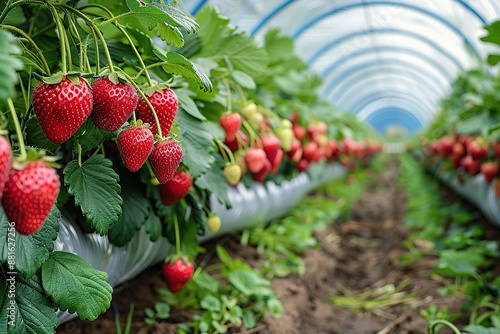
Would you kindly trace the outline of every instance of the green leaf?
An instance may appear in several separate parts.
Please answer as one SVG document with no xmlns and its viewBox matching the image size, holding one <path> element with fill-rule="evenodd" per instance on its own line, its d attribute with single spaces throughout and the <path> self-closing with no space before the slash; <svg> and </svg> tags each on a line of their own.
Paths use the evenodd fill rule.
<svg viewBox="0 0 500 334">
<path fill-rule="evenodd" d="M 201 50 L 195 57 L 203 57 L 211 59 L 217 62 L 220 66 L 225 66 L 227 60 L 237 70 L 244 72 L 255 78 L 266 71 L 269 61 L 267 53 L 263 48 L 259 47 L 256 41 L 245 32 L 237 32 L 235 27 L 230 24 L 228 18 L 224 18 L 220 16 L 216 8 L 207 6 L 199 12 L 196 18 L 200 25 L 200 29 L 198 33 L 202 46 Z"/>
<path fill-rule="evenodd" d="M 487 60 L 488 64 L 493 66 L 497 65 L 500 61 L 500 55 L 494 54 L 489 54 Z"/>
<path fill-rule="evenodd" d="M 54 247 L 54 241 L 56 240 L 60 225 L 59 221 L 60 213 L 56 206 L 54 206 L 45 221 L 43 226 L 36 232 L 28 236 L 17 233 L 14 229 L 9 227 L 9 223 L 2 207 L 0 207 L 0 234 L 3 240 L 0 244 L 0 263 L 7 262 L 8 270 L 14 270 L 28 277 L 32 276 L 49 256 L 49 252 L 53 251 Z M 15 248 L 15 254 L 9 252 L 9 248 Z M 16 256 L 12 260 L 12 255 Z M 14 259 L 14 263 L 10 262 Z"/>
<path fill-rule="evenodd" d="M 481 41 L 486 42 L 493 43 L 499 45 L 500 45 L 500 21 L 495 21 L 489 25 L 484 28 L 487 32 L 488 34 L 480 39 Z"/>
<path fill-rule="evenodd" d="M 206 127 L 205 123 L 189 115 L 181 106 L 178 111 L 176 118 L 179 124 L 180 134 L 179 138 L 183 153 L 183 164 L 187 166 L 193 178 L 197 178 L 201 175 L 209 170 L 215 160 L 213 153 L 214 148 L 213 137 Z"/>
<path fill-rule="evenodd" d="M 206 190 L 215 195 L 220 203 L 226 206 L 226 208 L 230 208 L 232 205 L 230 200 L 228 196 L 228 190 L 229 188 L 223 172 L 223 169 L 225 165 L 225 161 L 221 157 L 217 156 L 216 161 L 211 167 L 211 168 L 202 175 L 195 181 L 195 185 L 201 189 Z"/>
<path fill-rule="evenodd" d="M 150 211 L 147 219 L 146 220 L 145 225 L 146 233 L 150 236 L 150 240 L 153 242 L 157 241 L 161 235 L 161 229 L 162 227 L 160 218 L 155 214 L 153 209 L 150 209 Z"/>
<path fill-rule="evenodd" d="M 157 302 L 156 304 L 155 302 L 155 308 L 157 315 L 158 318 L 163 319 L 167 319 L 171 316 L 170 315 L 171 308 L 169 304 L 161 302 Z"/>
<path fill-rule="evenodd" d="M 98 154 L 85 161 L 80 167 L 77 161 L 72 161 L 68 163 L 64 170 L 64 182 L 68 187 L 69 194 L 75 196 L 75 204 L 81 206 L 82 212 L 98 233 L 105 234 L 113 224 L 117 222 L 119 216 L 122 212 L 121 206 L 123 201 L 119 194 L 120 190 L 119 177 L 113 169 L 111 160 L 104 158 L 102 155 Z"/>
<path fill-rule="evenodd" d="M 165 71 L 173 74 L 180 75 L 189 80 L 199 85 L 199 87 L 205 91 L 212 91 L 213 87 L 211 82 L 208 76 L 197 68 L 195 64 L 180 54 L 173 52 L 167 52 L 165 55 L 155 49 L 154 52 L 158 58 L 167 63 L 162 66 Z"/>
<path fill-rule="evenodd" d="M 272 290 L 267 288 L 264 290 L 261 288 L 264 286 L 270 286 L 271 283 L 268 280 L 264 279 L 257 274 L 257 272 L 250 270 L 237 269 L 231 272 L 228 277 L 230 283 L 234 285 L 240 292 L 247 296 L 253 296 L 260 295 L 263 291 L 266 296 L 267 295 L 272 295 Z"/>
<path fill-rule="evenodd" d="M 9 12 L 2 23 L 2 24 L 6 25 L 19 26 L 25 23 L 26 22 L 26 18 L 24 14 L 23 8 L 20 6 L 14 6 Z"/>
<path fill-rule="evenodd" d="M 107 140 L 115 137 L 115 133 L 102 130 L 96 127 L 91 118 L 89 118 L 79 129 L 75 135 L 75 140 L 76 138 L 84 151 L 93 149 L 97 147 Z"/>
<path fill-rule="evenodd" d="M 28 282 L 19 276 L 12 276 L 7 274 L 5 279 L 0 280 L 0 333 L 13 334 L 23 334 L 27 333 L 34 334 L 45 334 L 54 333 L 58 322 L 56 311 L 57 307 L 46 297 L 42 288 L 39 275 L 32 276 Z M 9 296 L 10 282 L 14 282 L 15 293 Z M 14 307 L 11 314 L 8 307 Z M 9 324 L 10 320 L 14 322 Z"/>
<path fill-rule="evenodd" d="M 169 44 L 171 44 L 175 47 L 179 48 L 183 46 L 185 43 L 184 37 L 183 35 L 178 28 L 170 26 L 166 24 L 159 24 L 156 29 L 156 33 L 158 37 Z"/>
<path fill-rule="evenodd" d="M 201 121 L 207 120 L 206 119 L 206 117 L 202 114 L 198 108 L 198 107 L 192 98 L 192 96 L 196 96 L 195 95 L 192 91 L 186 89 L 176 89 L 175 91 L 177 98 L 178 96 L 179 103 L 182 107 L 188 114 Z"/>
<path fill-rule="evenodd" d="M 27 145 L 48 150 L 48 151 L 55 152 L 55 151 L 59 145 L 52 142 L 45 136 L 38 120 L 36 117 L 32 117 L 26 124 L 25 130 L 27 142 Z"/>
<path fill-rule="evenodd" d="M 121 181 L 123 204 L 123 211 L 119 218 L 118 223 L 113 226 L 109 231 L 108 236 L 110 241 L 117 246 L 124 246 L 130 241 L 145 223 L 149 214 L 150 214 L 151 206 L 149 201 L 145 195 L 144 187 L 138 178 L 131 173 L 123 174 Z"/>
<path fill-rule="evenodd" d="M 4 30 L 0 30 L 0 79 L 0 100 L 4 100 L 14 95 L 15 91 L 15 85 L 18 81 L 18 78 L 16 70 L 22 69 L 22 62 L 14 56 L 21 54 L 21 50 L 16 43 L 16 39 L 11 33 Z"/>
<path fill-rule="evenodd" d="M 491 328 L 487 328 L 479 325 L 469 325 L 465 327 L 464 328 L 465 332 L 471 334 L 500 334 L 500 329 Z"/>
<path fill-rule="evenodd" d="M 246 311 L 243 313 L 242 320 L 244 325 L 247 329 L 251 329 L 256 327 L 257 323 L 254 313 L 251 311 Z"/>
<path fill-rule="evenodd" d="M 280 301 L 276 298 L 270 298 L 267 302 L 267 306 L 272 314 L 277 317 L 281 316 L 283 313 L 283 306 Z"/>
<path fill-rule="evenodd" d="M 71 253 L 63 252 L 52 252 L 49 258 L 42 266 L 42 280 L 44 290 L 59 307 L 62 311 L 76 312 L 81 319 L 95 320 L 100 314 L 105 312 L 109 308 L 112 294 L 112 288 L 106 281 L 108 275 L 104 272 L 94 269 L 87 261 L 80 257 Z"/>
<path fill-rule="evenodd" d="M 255 82 L 252 77 L 242 71 L 234 70 L 231 74 L 231 75 L 233 79 L 237 84 L 243 88 L 254 90 L 256 86 Z"/>
<path fill-rule="evenodd" d="M 214 312 L 220 311 L 221 309 L 221 304 L 220 300 L 213 296 L 209 295 L 207 295 L 201 300 L 200 304 L 201 308 Z"/>
<path fill-rule="evenodd" d="M 465 251 L 445 250 L 441 252 L 439 264 L 435 267 L 435 271 L 439 273 L 447 275 L 472 276 L 476 274 L 478 267 L 482 265 L 485 261 L 484 257 L 480 254 L 476 253 L 472 251 Z"/>
</svg>

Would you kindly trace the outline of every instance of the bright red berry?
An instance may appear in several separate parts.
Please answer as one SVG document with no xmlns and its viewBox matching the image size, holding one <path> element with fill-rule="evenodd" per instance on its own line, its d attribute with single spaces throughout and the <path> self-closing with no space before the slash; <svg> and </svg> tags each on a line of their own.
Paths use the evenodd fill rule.
<svg viewBox="0 0 500 334">
<path fill-rule="evenodd" d="M 484 175 L 485 179 L 488 183 L 492 181 L 494 177 L 498 175 L 499 171 L 499 166 L 497 162 L 485 162 L 481 165 L 480 169 L 482 174 Z"/>
<path fill-rule="evenodd" d="M 130 83 L 120 83 L 116 84 L 110 81 L 109 77 L 102 77 L 92 83 L 93 104 L 92 119 L 97 127 L 107 131 L 116 131 L 124 124 L 131 115 L 137 105 L 139 97 L 136 91 Z"/>
<path fill-rule="evenodd" d="M 10 171 L 12 166 L 12 150 L 10 145 L 8 141 L 4 136 L 0 136 L 0 200 L 1 200 L 5 185 L 9 176 Z"/>
<path fill-rule="evenodd" d="M 267 159 L 268 159 L 272 164 L 281 146 L 279 138 L 273 134 L 269 134 L 261 138 L 262 146 L 263 149 L 266 154 Z"/>
<path fill-rule="evenodd" d="M 156 91 L 150 96 L 148 98 L 156 113 L 162 130 L 162 135 L 166 137 L 170 131 L 178 109 L 178 99 L 174 91 L 167 87 L 160 92 Z M 136 116 L 141 119 L 146 123 L 150 123 L 152 131 L 154 135 L 158 134 L 156 123 L 152 112 L 145 100 L 141 98 L 138 103 L 136 110 Z"/>
<path fill-rule="evenodd" d="M 117 145 L 125 165 L 130 171 L 134 172 L 140 169 L 153 150 L 154 142 L 154 137 L 149 127 L 144 125 L 132 125 L 127 127 L 118 134 Z"/>
<path fill-rule="evenodd" d="M 172 179 L 179 166 L 182 159 L 182 149 L 179 143 L 173 139 L 167 139 L 156 142 L 149 158 L 153 171 L 159 182 L 162 184 Z"/>
<path fill-rule="evenodd" d="M 160 184 L 159 187 L 160 198 L 163 204 L 168 206 L 175 204 L 188 193 L 192 185 L 193 180 L 190 174 L 186 172 L 182 171 L 177 171 L 172 179 L 163 184 Z"/>
<path fill-rule="evenodd" d="M 46 218 L 50 212 L 59 194 L 60 184 L 59 178 L 55 170 L 47 165 L 42 161 L 28 162 L 22 170 L 12 169 L 4 189 L 2 204 L 9 221 L 14 222 L 16 230 L 20 233 L 26 235 L 30 235 L 39 229 L 43 224 Z"/>
<path fill-rule="evenodd" d="M 183 287 L 191 278 L 194 272 L 194 265 L 190 262 L 185 263 L 182 259 L 179 258 L 172 263 L 168 262 L 164 262 L 162 268 L 163 276 L 167 283 L 169 290 L 174 293 L 180 291 Z"/>
<path fill-rule="evenodd" d="M 251 173 L 256 173 L 260 171 L 263 167 L 265 163 L 267 160 L 265 152 L 261 149 L 257 148 L 253 148 L 246 151 L 244 156 L 248 169 Z"/>
<path fill-rule="evenodd" d="M 33 93 L 33 106 L 37 117 L 44 133 L 49 140 L 55 143 L 61 143 L 71 138 L 88 118 L 92 112 L 93 99 L 90 87 L 83 78 L 79 77 L 79 84 L 74 84 L 69 78 L 65 77 L 62 81 L 56 84 L 49 84 L 42 82 L 36 87 Z"/>
<path fill-rule="evenodd" d="M 221 126 L 222 126 L 226 133 L 225 141 L 231 142 L 231 141 L 235 140 L 235 137 L 236 133 L 240 128 L 242 124 L 242 120 L 240 114 L 235 112 L 231 112 L 233 113 L 227 113 L 222 115 L 219 120 Z"/>
<path fill-rule="evenodd" d="M 265 158 L 263 167 L 257 173 L 253 173 L 252 176 L 253 179 L 258 182 L 264 182 L 265 179 L 268 174 L 271 170 L 272 169 L 272 165 L 270 161 L 266 159 Z"/>
</svg>

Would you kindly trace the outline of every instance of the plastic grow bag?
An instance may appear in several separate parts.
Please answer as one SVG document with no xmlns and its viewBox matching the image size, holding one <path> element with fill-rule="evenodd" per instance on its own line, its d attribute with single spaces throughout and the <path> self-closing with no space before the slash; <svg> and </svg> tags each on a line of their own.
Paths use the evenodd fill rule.
<svg viewBox="0 0 500 334">
<path fill-rule="evenodd" d="M 217 236 L 237 231 L 270 221 L 283 215 L 291 209 L 307 194 L 323 183 L 341 177 L 347 171 L 337 164 L 313 165 L 309 174 L 302 173 L 291 180 L 282 182 L 279 186 L 272 182 L 268 182 L 264 185 L 255 182 L 248 190 L 240 183 L 237 188 L 228 188 L 228 195 L 233 207 L 229 209 L 219 203 L 213 195 L 210 200 L 212 211 L 218 213 L 222 222 L 221 229 L 215 234 L 209 232 L 200 238 L 201 243 Z M 148 267 L 163 260 L 167 254 L 169 244 L 164 238 L 152 243 L 143 227 L 125 247 L 118 247 L 111 244 L 106 236 L 101 236 L 94 233 L 89 234 L 82 232 L 72 218 L 63 215 L 61 219 L 61 226 L 55 245 L 55 250 L 74 253 L 86 259 L 95 268 L 108 273 L 108 283 L 114 287 L 126 281 L 134 278 Z M 77 316 L 66 312 L 59 312 L 59 324 L 69 320 Z"/>
</svg>

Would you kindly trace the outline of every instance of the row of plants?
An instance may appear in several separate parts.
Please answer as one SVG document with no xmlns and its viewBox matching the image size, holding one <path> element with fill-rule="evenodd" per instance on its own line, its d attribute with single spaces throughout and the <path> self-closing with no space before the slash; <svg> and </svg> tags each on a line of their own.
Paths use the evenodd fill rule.
<svg viewBox="0 0 500 334">
<path fill-rule="evenodd" d="M 152 242 L 165 237 L 172 246 L 164 264 L 164 274 L 170 291 L 178 292 L 195 272 L 193 260 L 200 251 L 198 236 L 217 231 L 224 222 L 210 208 L 210 198 L 214 196 L 227 207 L 232 207 L 226 190 L 241 183 L 249 187 L 253 182 L 282 182 L 308 170 L 311 163 L 338 162 L 351 169 L 367 164 L 382 146 L 366 138 L 374 134 L 352 116 L 341 114 L 319 97 L 317 91 L 321 81 L 294 52 L 292 39 L 270 29 L 261 46 L 246 33 L 240 31 L 213 8 L 207 7 L 194 18 L 185 14 L 172 3 L 156 0 L 113 2 L 90 0 L 83 6 L 78 6 L 79 1 L 9 0 L 0 4 L 0 51 L 1 63 L 0 103 L 2 136 L 0 140 L 0 177 L 2 208 L 0 212 L 0 229 L 5 236 L 0 244 L 0 259 L 4 279 L 0 280 L 0 330 L 6 333 L 28 332 L 51 333 L 58 324 L 56 310 L 76 312 L 80 318 L 93 320 L 110 306 L 112 287 L 106 283 L 107 274 L 94 269 L 78 255 L 54 250 L 62 212 L 65 218 L 76 221 L 83 231 L 106 236 L 115 246 L 125 246 L 143 228 Z M 14 283 L 8 284 L 11 272 L 15 275 Z"/>
<path fill-rule="evenodd" d="M 178 325 L 178 333 L 225 333 L 229 331 L 249 331 L 257 327 L 267 313 L 279 317 L 283 310 L 281 303 L 270 287 L 274 277 L 286 277 L 292 274 L 305 275 L 305 265 L 302 257 L 308 249 L 318 248 L 319 244 L 313 233 L 324 228 L 330 223 L 347 218 L 351 205 L 362 196 L 365 186 L 371 181 L 367 173 L 367 169 L 363 168 L 353 172 L 345 177 L 329 182 L 307 197 L 291 211 L 282 218 L 244 230 L 239 236 L 241 245 L 255 247 L 260 257 L 254 268 L 238 259 L 232 259 L 222 245 L 230 239 L 224 238 L 214 246 L 215 252 L 209 252 L 218 259 L 211 259 L 208 255 L 203 257 L 193 277 L 177 295 L 166 288 L 159 289 L 160 298 L 152 307 L 145 310 L 146 315 L 145 322 L 151 325 L 161 322 L 170 322 L 173 308 L 187 310 L 192 316 L 192 320 Z M 346 183 L 346 178 L 356 178 L 356 182 Z M 377 158 L 376 166 L 380 167 L 384 164 Z"/>
<path fill-rule="evenodd" d="M 484 228 L 481 224 L 478 215 L 467 210 L 459 200 L 449 204 L 442 198 L 439 183 L 434 180 L 416 160 L 405 154 L 400 157 L 400 184 L 405 190 L 409 197 L 404 225 L 411 231 L 405 243 L 408 253 L 400 257 L 400 263 L 405 264 L 416 262 L 426 256 L 438 257 L 437 263 L 431 272 L 431 277 L 443 283 L 437 294 L 441 296 L 459 295 L 463 300 L 459 313 L 450 313 L 447 307 L 440 308 L 436 305 L 431 305 L 420 312 L 427 322 L 427 332 L 433 334 L 439 333 L 442 328 L 447 327 L 455 333 L 484 334 L 500 333 L 500 308 L 498 298 L 500 286 L 500 281 L 495 273 L 495 265 L 500 255 L 498 241 L 486 239 Z M 458 320 L 463 326 L 455 325 Z"/>
</svg>

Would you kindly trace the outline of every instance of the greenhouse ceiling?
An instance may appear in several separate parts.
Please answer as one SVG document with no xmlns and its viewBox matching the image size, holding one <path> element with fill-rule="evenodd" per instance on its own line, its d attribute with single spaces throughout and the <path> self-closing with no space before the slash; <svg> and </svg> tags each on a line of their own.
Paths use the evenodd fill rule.
<svg viewBox="0 0 500 334">
<path fill-rule="evenodd" d="M 486 34 L 482 26 L 500 17 L 500 0 L 409 0 L 386 1 L 366 0 L 185 0 L 183 3 L 193 15 L 206 5 L 218 7 L 221 13 L 231 18 L 235 25 L 253 35 L 260 41 L 268 28 L 277 27 L 295 39 L 298 54 L 306 60 L 312 69 L 324 78 L 322 95 L 342 111 L 351 112 L 381 131 L 394 126 L 404 127 L 411 134 L 427 124 L 438 110 L 440 101 L 450 89 L 450 82 L 455 79 L 460 70 L 470 68 L 480 59 L 484 59 L 490 47 L 478 39 Z"/>
</svg>

